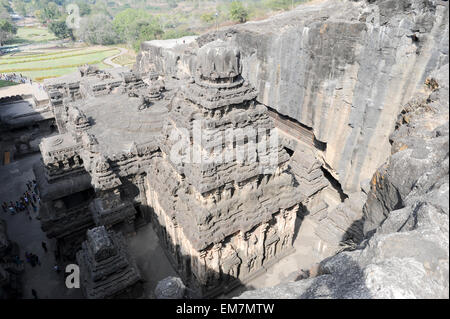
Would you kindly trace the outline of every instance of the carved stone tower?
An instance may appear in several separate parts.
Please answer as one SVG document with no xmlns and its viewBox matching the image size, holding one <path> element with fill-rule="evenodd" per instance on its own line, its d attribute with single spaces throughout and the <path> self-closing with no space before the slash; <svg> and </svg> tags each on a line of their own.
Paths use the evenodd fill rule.
<svg viewBox="0 0 450 319">
<path fill-rule="evenodd" d="M 272 121 L 268 116 L 266 107 L 255 102 L 256 92 L 241 76 L 240 52 L 222 41 L 215 41 L 199 49 L 197 59 L 197 72 L 194 78 L 173 97 L 161 144 L 162 157 L 154 157 L 147 171 L 147 198 L 154 211 L 153 222 L 172 262 L 187 285 L 204 297 L 213 296 L 232 288 L 236 285 L 255 276 L 291 251 L 297 209 L 302 197 L 295 185 L 295 180 L 288 170 L 289 156 L 279 143 Z"/>
<path fill-rule="evenodd" d="M 111 231 L 107 231 L 104 226 L 100 226 L 87 231 L 87 240 L 82 244 L 82 248 L 77 254 L 77 261 L 80 267 L 81 279 L 81 285 L 84 295 L 89 299 L 122 298 L 138 298 L 142 296 L 142 281 L 141 276 L 135 262 L 127 252 L 125 241 L 122 234 Z"/>
</svg>

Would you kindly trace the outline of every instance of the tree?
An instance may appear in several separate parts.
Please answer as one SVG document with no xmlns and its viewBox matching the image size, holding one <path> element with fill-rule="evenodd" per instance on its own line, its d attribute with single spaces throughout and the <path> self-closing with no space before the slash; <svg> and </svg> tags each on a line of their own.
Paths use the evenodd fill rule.
<svg viewBox="0 0 450 319">
<path fill-rule="evenodd" d="M 164 32 L 160 27 L 156 20 L 151 22 L 144 21 L 140 21 L 136 23 L 133 27 L 133 31 L 135 32 L 133 47 L 137 53 L 139 50 L 142 42 L 161 38 Z"/>
<path fill-rule="evenodd" d="M 163 35 L 162 34 L 162 39 L 177 39 L 186 36 L 190 36 L 195 35 L 197 34 L 191 31 L 185 30 L 170 29 L 170 30 L 165 31 Z"/>
<path fill-rule="evenodd" d="M 23 16 L 24 18 L 27 14 L 27 11 L 25 2 L 18 0 L 14 0 L 12 3 L 15 11 L 19 14 Z"/>
<path fill-rule="evenodd" d="M 247 21 L 248 17 L 249 14 L 247 10 L 243 5 L 241 1 L 233 1 L 230 5 L 230 16 L 233 21 L 243 23 Z"/>
<path fill-rule="evenodd" d="M 4 43 L 4 42 L 8 40 L 12 37 L 17 33 L 17 27 L 9 21 L 6 19 L 0 19 L 0 45 L 1 47 Z"/>
<path fill-rule="evenodd" d="M 209 23 L 213 22 L 215 18 L 215 14 L 213 13 L 205 13 L 201 15 L 200 18 L 203 22 L 208 23 Z"/>
<path fill-rule="evenodd" d="M 48 28 L 57 38 L 61 39 L 65 39 L 70 37 L 73 41 L 74 37 L 73 34 L 72 29 L 68 28 L 68 27 L 65 20 L 54 20 L 56 21 L 51 21 L 48 27 Z"/>
<path fill-rule="evenodd" d="M 139 21 L 150 21 L 153 17 L 149 13 L 141 10 L 133 9 L 127 9 L 122 11 L 115 16 L 113 20 L 113 26 L 115 30 L 124 42 L 135 39 L 135 34 L 136 26 Z"/>
<path fill-rule="evenodd" d="M 4 19 L 9 21 L 11 19 L 10 17 L 10 13 L 7 7 L 4 6 L 3 3 L 0 3 L 0 19 Z"/>
<path fill-rule="evenodd" d="M 0 0 L 0 8 L 3 12 L 4 9 L 7 13 L 13 13 L 14 11 L 11 7 L 9 1 L 7 0 Z"/>
<path fill-rule="evenodd" d="M 176 0 L 166 0 L 167 3 L 170 8 L 176 8 L 178 5 Z"/>
<path fill-rule="evenodd" d="M 57 20 L 61 17 L 61 12 L 60 8 L 57 4 L 53 2 L 49 2 L 46 6 L 39 10 L 39 15 L 36 11 L 36 14 L 37 18 L 43 23 L 46 23 Z"/>
<path fill-rule="evenodd" d="M 109 17 L 104 14 L 98 14 L 83 18 L 80 24 L 80 28 L 76 32 L 76 36 L 80 39 L 87 43 L 92 44 L 96 44 L 107 45 L 117 43 L 118 39 L 118 36 L 113 27 L 112 21 Z"/>
<path fill-rule="evenodd" d="M 159 19 L 156 18 L 147 12 L 145 11 L 134 9 L 127 9 L 114 16 L 113 23 L 114 29 L 117 33 L 122 41 L 133 45 L 135 49 L 139 50 L 140 45 L 143 41 L 147 41 L 160 38 L 164 32 L 161 27 Z"/>
<path fill-rule="evenodd" d="M 292 5 L 302 1 L 296 0 L 265 0 L 265 6 L 273 10 L 288 10 L 292 8 Z"/>
<path fill-rule="evenodd" d="M 91 14 L 91 7 L 86 2 L 78 1 L 77 4 L 79 8 L 79 12 L 80 16 L 86 16 L 90 14 Z"/>
</svg>

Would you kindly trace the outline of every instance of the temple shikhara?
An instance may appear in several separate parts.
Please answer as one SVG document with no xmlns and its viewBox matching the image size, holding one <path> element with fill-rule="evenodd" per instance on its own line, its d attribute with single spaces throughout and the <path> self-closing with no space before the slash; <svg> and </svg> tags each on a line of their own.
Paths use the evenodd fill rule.
<svg viewBox="0 0 450 319">
<path fill-rule="evenodd" d="M 292 245 L 300 203 L 325 186 L 322 174 L 313 161 L 300 161 L 305 167 L 296 162 L 283 137 L 279 135 L 267 108 L 256 101 L 257 90 L 243 77 L 239 50 L 218 39 L 202 47 L 197 54 L 196 70 L 191 77 L 182 79 L 164 76 L 152 69 L 144 77 L 138 72 L 120 68 L 102 71 L 90 66 L 81 67 L 78 73 L 45 82 L 59 134 L 44 138 L 40 144 L 43 162 L 34 169 L 42 196 L 41 225 L 49 238 L 56 238 L 59 252 L 68 260 L 77 259 L 87 288 L 83 290 L 88 298 L 123 297 L 129 290 L 136 298 L 136 283 L 140 280 L 139 269 L 128 279 L 130 269 L 135 270 L 134 262 L 116 235 L 134 236 L 140 227 L 151 223 L 172 265 L 193 297 L 214 297 L 258 276 L 279 260 L 293 251 Z M 97 269 L 103 263 L 109 273 L 123 273 L 122 288 L 116 291 L 110 287 L 112 279 L 104 278 L 98 283 Z M 96 291 L 96 287 L 105 285 L 107 291 Z M 295 178 L 299 170 L 302 178 Z"/>
</svg>

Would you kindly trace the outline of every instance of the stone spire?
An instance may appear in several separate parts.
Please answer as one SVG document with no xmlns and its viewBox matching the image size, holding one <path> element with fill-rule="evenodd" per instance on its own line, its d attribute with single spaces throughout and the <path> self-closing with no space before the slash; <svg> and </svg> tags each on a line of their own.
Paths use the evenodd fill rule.
<svg viewBox="0 0 450 319">
<path fill-rule="evenodd" d="M 197 69 L 196 80 L 213 83 L 234 82 L 235 78 L 241 74 L 240 53 L 237 48 L 226 43 L 223 41 L 219 40 L 206 45 L 199 49 L 197 56 Z"/>
<path fill-rule="evenodd" d="M 153 207 L 159 224 L 163 227 L 164 241 L 169 251 L 174 257 L 179 273 L 186 285 L 204 296 L 211 296 L 231 287 L 236 283 L 236 279 L 242 280 L 260 271 L 262 267 L 288 253 L 292 245 L 296 212 L 301 195 L 295 185 L 295 178 L 287 172 L 289 156 L 278 141 L 276 131 L 265 106 L 255 102 L 256 90 L 241 77 L 240 50 L 222 41 L 214 41 L 199 49 L 197 57 L 197 71 L 194 78 L 175 95 L 171 102 L 171 109 L 160 146 L 163 156 L 154 159 L 148 170 L 149 206 Z M 185 143 L 179 148 L 180 139 L 173 139 L 178 134 L 188 134 L 180 140 Z"/>
<path fill-rule="evenodd" d="M 137 298 L 142 295 L 141 276 L 135 262 L 128 253 L 124 239 L 121 234 L 106 230 L 104 226 L 100 226 L 87 231 L 87 239 L 82 245 L 82 249 L 77 253 L 76 258 L 80 267 L 81 281 L 81 285 L 83 292 L 88 299 L 123 298 Z"/>
</svg>

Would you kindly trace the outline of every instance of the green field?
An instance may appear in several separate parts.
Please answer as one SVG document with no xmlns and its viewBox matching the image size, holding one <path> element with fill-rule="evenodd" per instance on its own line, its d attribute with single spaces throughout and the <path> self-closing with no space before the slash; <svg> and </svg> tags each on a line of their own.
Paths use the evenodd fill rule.
<svg viewBox="0 0 450 319">
<path fill-rule="evenodd" d="M 11 81 L 0 80 L 0 88 L 11 86 L 19 84 Z"/>
<path fill-rule="evenodd" d="M 38 43 L 50 41 L 57 40 L 56 36 L 49 32 L 47 28 L 33 27 L 20 27 L 17 31 L 15 38 L 9 41 L 8 44 L 29 43 Z"/>
<path fill-rule="evenodd" d="M 75 72 L 79 66 L 86 64 L 93 64 L 97 65 L 101 68 L 108 68 L 101 62 L 106 58 L 121 52 L 117 49 L 113 48 L 88 48 L 54 51 L 42 53 L 17 56 L 8 55 L 0 58 L 0 73 L 20 73 L 35 80 L 39 81 L 45 78 L 55 77 L 70 73 Z"/>
</svg>

